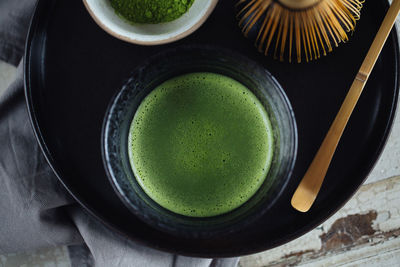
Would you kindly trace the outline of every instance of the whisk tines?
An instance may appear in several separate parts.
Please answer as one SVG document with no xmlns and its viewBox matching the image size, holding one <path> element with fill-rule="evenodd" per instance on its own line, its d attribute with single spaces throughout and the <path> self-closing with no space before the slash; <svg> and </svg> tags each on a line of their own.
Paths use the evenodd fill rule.
<svg viewBox="0 0 400 267">
<path fill-rule="evenodd" d="M 364 0 L 314 0 L 313 4 L 304 8 L 292 8 L 285 5 L 283 0 L 239 0 L 237 4 L 239 8 L 238 16 L 239 24 L 246 37 L 252 31 L 256 31 L 256 40 L 255 44 L 259 51 L 266 55 L 271 53 L 282 61 L 286 58 L 291 62 L 293 56 L 299 63 L 304 57 L 307 62 L 326 54 L 331 51 L 333 47 L 348 40 L 348 33 L 354 30 L 357 21 L 360 17 L 360 12 Z"/>
</svg>

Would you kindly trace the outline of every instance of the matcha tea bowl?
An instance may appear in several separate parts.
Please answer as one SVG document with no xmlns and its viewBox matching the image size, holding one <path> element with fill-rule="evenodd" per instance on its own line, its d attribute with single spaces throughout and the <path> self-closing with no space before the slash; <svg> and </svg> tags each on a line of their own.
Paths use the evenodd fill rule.
<svg viewBox="0 0 400 267">
<path fill-rule="evenodd" d="M 126 206 L 139 218 L 151 226 L 163 231 L 188 238 L 207 238 L 243 230 L 272 207 L 283 191 L 290 178 L 294 166 L 297 150 L 297 128 L 292 108 L 284 92 L 276 80 L 261 66 L 234 52 L 210 47 L 194 46 L 184 46 L 163 52 L 151 58 L 134 71 L 129 79 L 112 101 L 106 113 L 103 126 L 102 143 L 103 160 L 108 177 L 115 190 Z"/>
<path fill-rule="evenodd" d="M 83 0 L 84 5 L 95 22 L 104 30 L 111 35 L 121 40 L 135 44 L 146 45 L 158 45 L 173 42 L 185 37 L 195 31 L 202 25 L 212 12 L 217 4 L 218 0 L 157 0 L 152 1 L 134 0 Z"/>
</svg>

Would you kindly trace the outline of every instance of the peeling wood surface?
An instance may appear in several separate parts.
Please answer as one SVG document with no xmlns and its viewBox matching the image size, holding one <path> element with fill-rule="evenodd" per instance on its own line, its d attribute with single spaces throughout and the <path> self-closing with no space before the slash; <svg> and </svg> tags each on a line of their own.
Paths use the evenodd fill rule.
<svg viewBox="0 0 400 267">
<path fill-rule="evenodd" d="M 276 267 L 297 266 L 400 266 L 400 176 L 395 177 L 364 185 L 356 194 L 343 208 L 324 223 L 309 233 L 289 243 L 271 250 L 242 258 L 239 264 L 243 267 L 276 266 Z"/>
<path fill-rule="evenodd" d="M 241 258 L 240 263 L 241 267 L 250 267 L 273 266 L 281 267 L 292 266 L 360 266 L 364 267 L 377 266 L 381 267 L 389 266 L 400 267 L 400 129 L 400 110 L 398 110 L 392 130 L 385 149 L 375 167 L 364 184 L 356 194 L 343 208 L 324 223 L 309 233 L 291 242 L 271 250 Z M 398 18 L 397 25 L 398 34 L 400 34 L 400 22 Z"/>
</svg>

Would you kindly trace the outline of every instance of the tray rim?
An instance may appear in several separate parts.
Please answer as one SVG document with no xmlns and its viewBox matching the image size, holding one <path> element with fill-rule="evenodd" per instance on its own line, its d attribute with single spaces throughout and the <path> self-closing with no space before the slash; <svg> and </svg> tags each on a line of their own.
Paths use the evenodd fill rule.
<svg viewBox="0 0 400 267">
<path fill-rule="evenodd" d="M 161 246 L 157 246 L 145 239 L 141 239 L 127 235 L 116 226 L 110 222 L 100 213 L 94 210 L 71 189 L 62 177 L 62 173 L 59 167 L 48 148 L 40 129 L 33 102 L 31 91 L 31 52 L 33 40 L 37 32 L 38 26 L 44 5 L 52 5 L 56 2 L 51 3 L 43 0 L 37 0 L 33 14 L 30 21 L 28 33 L 25 43 L 25 47 L 23 59 L 24 83 L 24 90 L 25 100 L 31 126 L 42 153 L 58 180 L 79 205 L 83 208 L 84 212 L 107 227 L 111 231 L 118 234 L 122 237 L 133 241 L 151 248 L 166 252 L 188 256 L 204 258 L 213 258 L 240 257 L 269 250 L 294 240 L 311 231 L 337 213 L 355 194 L 364 183 L 377 163 L 387 143 L 393 127 L 393 123 L 396 117 L 400 115 L 397 114 L 400 91 L 400 72 L 399 68 L 400 64 L 400 45 L 399 40 L 398 27 L 396 22 L 388 38 L 392 41 L 394 47 L 395 65 L 395 69 L 397 74 L 394 81 L 395 87 L 393 91 L 394 95 L 391 105 L 389 119 L 386 124 L 383 135 L 376 150 L 376 153 L 372 156 L 373 162 L 366 167 L 364 172 L 365 176 L 361 183 L 357 185 L 355 190 L 339 204 L 337 208 L 328 213 L 321 216 L 316 220 L 300 230 L 267 246 L 261 247 L 257 249 L 244 249 L 237 253 L 190 253 L 167 247 Z M 380 0 L 386 9 L 390 6 L 388 0 Z"/>
</svg>

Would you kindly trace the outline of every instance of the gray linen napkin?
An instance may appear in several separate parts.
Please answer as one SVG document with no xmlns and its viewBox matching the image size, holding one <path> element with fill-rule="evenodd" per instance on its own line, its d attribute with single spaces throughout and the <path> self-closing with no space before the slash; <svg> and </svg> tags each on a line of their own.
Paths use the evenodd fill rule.
<svg viewBox="0 0 400 267">
<path fill-rule="evenodd" d="M 238 258 L 222 259 L 202 259 L 185 257 L 162 252 L 138 245 L 122 238 L 110 231 L 80 208 L 61 185 L 46 162 L 36 141 L 30 124 L 24 100 L 23 85 L 23 73 L 21 63 L 18 68 L 17 78 L 0 98 L 0 254 L 20 252 L 39 249 L 54 246 L 69 245 L 72 266 L 89 266 L 93 264 L 97 266 L 194 266 L 232 267 L 237 266 Z M 23 53 L 25 38 L 31 14 L 35 4 L 35 0 L 0 0 L 0 59 L 15 65 L 20 61 Z"/>
</svg>

